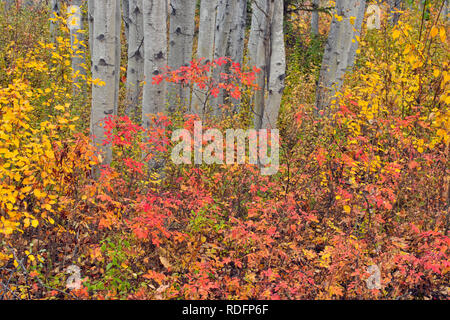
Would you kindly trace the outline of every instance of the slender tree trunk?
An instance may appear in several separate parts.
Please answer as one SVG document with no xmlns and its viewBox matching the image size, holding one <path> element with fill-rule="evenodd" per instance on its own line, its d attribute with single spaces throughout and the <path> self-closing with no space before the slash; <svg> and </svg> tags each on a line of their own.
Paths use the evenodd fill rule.
<svg viewBox="0 0 450 320">
<path fill-rule="evenodd" d="M 273 129 L 277 128 L 277 122 L 284 88 L 284 84 L 286 69 L 286 62 L 283 23 L 284 25 L 283 12 L 283 0 L 271 0 L 271 8 L 269 12 L 271 13 L 270 34 L 270 58 L 268 74 L 268 96 L 265 104 L 262 128 L 267 129 Z"/>
<path fill-rule="evenodd" d="M 353 43 L 351 39 L 355 39 L 356 32 L 355 31 L 357 24 L 358 16 L 365 5 L 365 0 L 336 0 L 336 14 L 343 21 L 338 21 L 335 16 L 332 21 L 325 49 L 319 80 L 319 84 L 317 90 L 317 97 L 316 101 L 317 111 L 325 110 L 329 107 L 331 99 L 340 89 L 342 85 L 345 73 L 354 60 L 357 47 L 357 42 Z M 354 25 L 350 21 L 356 18 Z"/>
<path fill-rule="evenodd" d="M 87 15 L 88 13 L 89 34 L 89 46 L 91 57 L 91 68 L 92 66 L 93 44 L 94 34 L 94 16 L 95 4 L 95 0 L 88 0 L 88 10 Z"/>
<path fill-rule="evenodd" d="M 51 17 L 54 18 L 60 16 L 60 1 L 58 0 L 51 0 L 50 3 Z M 57 23 L 53 21 L 51 21 L 50 24 L 50 31 L 52 42 L 54 43 L 56 39 L 57 31 Z"/>
<path fill-rule="evenodd" d="M 129 35 L 130 13 L 130 0 L 121 0 L 122 4 L 123 17 L 123 21 L 125 30 L 125 36 L 127 41 L 129 41 Z"/>
<path fill-rule="evenodd" d="M 319 12 L 316 10 L 315 10 L 311 12 L 311 34 L 314 35 L 318 35 L 319 33 Z M 314 9 L 318 9 L 320 5 L 320 0 L 312 0 L 312 5 Z"/>
<path fill-rule="evenodd" d="M 262 125 L 264 108 L 266 83 L 268 68 L 267 62 L 270 54 L 270 42 L 268 29 L 269 5 L 269 0 L 255 0 L 252 4 L 252 18 L 251 27 L 248 45 L 248 53 L 250 66 L 260 69 L 260 71 L 256 76 L 256 83 L 259 87 L 254 96 L 253 101 L 254 125 L 256 129 L 260 129 Z"/>
<path fill-rule="evenodd" d="M 171 0 L 170 5 L 170 37 L 168 63 L 169 67 L 173 70 L 179 69 L 182 66 L 188 65 L 192 59 L 193 40 L 194 36 L 196 1 L 188 0 Z M 178 99 L 182 105 L 189 106 L 190 102 L 190 88 L 181 86 L 181 84 L 171 84 L 169 86 L 169 111 L 173 112 L 176 108 Z"/>
<path fill-rule="evenodd" d="M 234 14 L 232 18 L 232 23 L 230 33 L 229 41 L 228 52 L 227 56 L 229 56 L 233 62 L 238 63 L 242 66 L 243 62 L 244 50 L 245 33 L 246 29 L 247 15 L 247 0 L 237 0 L 235 4 L 234 10 Z M 234 112 L 238 112 L 240 108 L 240 99 L 231 98 L 231 102 Z"/>
<path fill-rule="evenodd" d="M 236 0 L 230 33 L 229 42 L 230 42 L 228 50 L 229 50 L 229 56 L 233 61 L 237 63 L 242 64 L 243 60 L 245 33 L 247 14 L 247 0 Z"/>
<path fill-rule="evenodd" d="M 234 9 L 236 5 L 236 0 L 219 0 L 218 4 L 216 22 L 215 39 L 214 58 L 217 59 L 221 57 L 225 57 L 227 54 L 227 49 L 228 47 Z M 212 99 L 213 115 L 218 116 L 222 113 L 222 108 L 221 108 L 224 103 L 224 93 L 221 89 L 218 96 Z M 223 66 L 215 68 L 213 74 L 213 78 L 218 81 L 222 81 L 220 74 L 224 72 Z"/>
<path fill-rule="evenodd" d="M 68 22 L 68 27 L 70 31 L 70 35 L 72 54 L 72 68 L 73 84 L 74 88 L 73 92 L 76 95 L 82 92 L 83 83 L 86 79 L 86 56 L 84 40 L 83 23 L 82 12 L 82 8 L 83 0 L 72 0 L 71 4 L 68 8 L 68 13 L 69 17 Z"/>
<path fill-rule="evenodd" d="M 354 34 L 352 39 L 351 46 L 349 54 L 348 65 L 349 68 L 352 68 L 355 62 L 356 58 L 356 53 L 359 46 L 359 42 L 358 39 L 360 39 L 361 34 L 362 26 L 364 19 L 366 8 L 366 1 L 364 0 L 358 7 L 356 13 L 356 19 L 353 26 L 353 30 Z"/>
<path fill-rule="evenodd" d="M 119 0 L 95 0 L 96 8 L 94 12 L 93 62 L 92 75 L 93 80 L 100 79 L 103 83 L 93 84 L 92 89 L 91 129 L 94 145 L 104 152 L 104 163 L 110 163 L 112 159 L 111 145 L 102 145 L 105 138 L 105 130 L 102 124 L 105 117 L 114 114 L 116 107 L 116 71 L 117 47 L 118 43 L 117 34 L 117 29 L 120 25 L 117 21 L 117 5 Z"/>
<path fill-rule="evenodd" d="M 389 10 L 389 12 L 391 15 L 389 20 L 391 25 L 396 25 L 400 17 L 400 13 L 398 11 L 402 9 L 403 1 L 401 0 L 388 0 Z"/>
<path fill-rule="evenodd" d="M 381 27 L 381 10 L 378 4 L 370 4 L 367 8 L 366 12 L 367 14 L 367 29 L 370 30 L 377 29 L 378 31 Z"/>
<path fill-rule="evenodd" d="M 203 58 L 205 62 L 212 61 L 214 57 L 214 44 L 215 38 L 216 16 L 217 7 L 218 3 L 217 0 L 202 0 L 200 7 L 200 18 L 198 40 L 197 59 Z M 191 111 L 196 114 L 203 116 L 206 107 L 207 99 L 206 92 L 196 86 L 193 90 L 191 107 Z"/>
<path fill-rule="evenodd" d="M 119 0 L 115 0 L 116 8 L 116 15 L 115 20 L 116 26 L 115 31 L 116 41 L 115 52 L 116 56 L 115 63 L 115 97 L 114 110 L 114 114 L 118 114 L 119 100 L 120 77 L 121 71 L 120 67 L 121 65 L 121 36 L 122 28 L 121 30 L 122 23 L 121 4 Z"/>
<path fill-rule="evenodd" d="M 449 0 L 445 0 L 444 6 L 442 12 L 442 18 L 444 21 L 448 21 L 448 17 L 449 13 L 448 12 Z"/>
<path fill-rule="evenodd" d="M 144 70 L 145 82 L 143 90 L 143 98 L 142 117 L 144 126 L 148 128 L 149 124 L 147 115 L 165 111 L 166 88 L 165 81 L 158 85 L 152 84 L 152 78 L 162 72 L 167 63 L 167 29 L 166 25 L 167 9 L 166 0 L 143 0 L 143 19 L 145 39 L 144 40 Z M 184 28 L 182 32 L 186 31 Z"/>
<path fill-rule="evenodd" d="M 128 50 L 127 84 L 127 97 L 126 114 L 133 119 L 138 119 L 137 114 L 141 89 L 141 82 L 143 81 L 144 73 L 144 41 L 143 8 L 143 0 L 129 0 L 129 21 Z"/>
</svg>

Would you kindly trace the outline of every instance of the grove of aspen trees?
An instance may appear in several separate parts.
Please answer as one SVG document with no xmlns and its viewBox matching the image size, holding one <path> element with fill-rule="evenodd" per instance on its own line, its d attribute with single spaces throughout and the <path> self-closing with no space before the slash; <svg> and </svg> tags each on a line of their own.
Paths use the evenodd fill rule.
<svg viewBox="0 0 450 320">
<path fill-rule="evenodd" d="M 450 137 L 449 0 L 2 0 L 0 10 L 0 300 L 445 300 L 450 298 Z"/>
</svg>

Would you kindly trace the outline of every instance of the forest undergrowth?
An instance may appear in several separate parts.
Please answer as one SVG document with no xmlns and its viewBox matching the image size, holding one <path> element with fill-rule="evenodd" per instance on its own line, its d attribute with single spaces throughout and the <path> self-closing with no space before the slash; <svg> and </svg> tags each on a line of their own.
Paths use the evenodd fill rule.
<svg viewBox="0 0 450 320">
<path fill-rule="evenodd" d="M 168 160 L 173 144 L 170 138 L 174 129 L 182 127 L 192 131 L 196 116 L 180 113 L 155 115 L 153 124 L 148 129 L 123 114 L 125 107 L 121 106 L 120 115 L 107 119 L 108 140 L 114 147 L 114 159 L 111 166 L 103 166 L 89 139 L 89 90 L 74 93 L 70 59 L 72 55 L 68 31 L 61 17 L 59 34 L 54 44 L 49 39 L 47 13 L 19 10 L 13 15 L 0 14 L 0 144 L 0 299 L 440 299 L 449 297 L 449 212 L 450 190 L 449 172 L 450 84 L 447 26 L 433 11 L 428 21 L 413 13 L 405 13 L 394 28 L 384 21 L 381 30 L 366 30 L 361 37 L 358 59 L 338 96 L 332 101 L 332 116 L 316 115 L 313 105 L 324 40 L 322 36 L 310 37 L 303 19 L 294 20 L 288 38 L 288 70 L 280 120 L 280 171 L 274 176 L 262 176 L 255 165 L 175 165 Z M 204 128 L 247 128 L 256 70 L 238 66 L 225 59 L 210 64 L 211 69 L 222 63 L 228 64 L 233 77 L 227 84 L 229 93 L 242 101 L 242 113 L 209 121 Z M 205 84 L 203 64 L 193 61 L 190 66 L 179 72 L 160 75 L 155 82 L 181 80 L 190 85 Z M 99 178 L 92 174 L 95 167 L 101 167 Z M 88 78 L 80 81 L 89 84 L 100 80 Z M 148 166 L 149 161 L 160 163 L 160 167 Z M 380 284 L 372 283 L 379 271 Z M 123 80 L 120 96 L 126 95 Z M 78 272 L 82 281 L 75 282 Z"/>
</svg>

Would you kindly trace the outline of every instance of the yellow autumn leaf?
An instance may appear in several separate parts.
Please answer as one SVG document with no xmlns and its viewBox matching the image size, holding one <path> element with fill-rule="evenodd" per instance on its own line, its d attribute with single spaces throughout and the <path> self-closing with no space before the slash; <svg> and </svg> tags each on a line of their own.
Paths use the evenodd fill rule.
<svg viewBox="0 0 450 320">
<path fill-rule="evenodd" d="M 439 33 L 441 41 L 444 43 L 445 43 L 446 39 L 446 32 L 444 27 L 440 27 Z"/>
<path fill-rule="evenodd" d="M 439 31 L 437 27 L 435 26 L 433 26 L 430 32 L 430 36 L 433 38 L 437 35 Z"/>
<path fill-rule="evenodd" d="M 397 39 L 400 35 L 400 31 L 397 29 L 393 31 L 392 36 L 393 39 Z"/>
</svg>

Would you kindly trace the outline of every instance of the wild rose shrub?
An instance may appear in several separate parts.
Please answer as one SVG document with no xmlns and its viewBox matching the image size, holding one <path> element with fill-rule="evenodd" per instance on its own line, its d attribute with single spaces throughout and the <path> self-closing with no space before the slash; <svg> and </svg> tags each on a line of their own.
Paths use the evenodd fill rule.
<svg viewBox="0 0 450 320">
<path fill-rule="evenodd" d="M 4 298 L 161 299 L 348 299 L 447 298 L 449 263 L 449 200 L 448 161 L 449 155 L 448 62 L 444 59 L 448 48 L 444 26 L 437 20 L 426 25 L 420 39 L 406 15 L 397 27 L 368 33 L 361 44 L 362 54 L 340 95 L 336 97 L 331 117 L 315 117 L 310 101 L 314 89 L 305 83 L 304 69 L 294 67 L 290 69 L 280 122 L 282 159 L 279 173 L 270 177 L 261 176 L 256 165 L 174 165 L 169 158 L 174 143 L 170 140 L 173 129 L 182 127 L 192 131 L 196 115 L 153 115 L 147 129 L 123 116 L 106 118 L 107 143 L 112 144 L 115 158 L 111 166 L 102 166 L 100 178 L 92 179 L 92 168 L 100 165 L 86 135 L 76 132 L 81 122 L 64 102 L 71 86 L 66 75 L 69 64 L 55 62 L 68 60 L 67 43 L 61 38 L 61 46 L 18 44 L 36 53 L 13 60 L 11 46 L 3 54 L 13 61 L 0 76 L 0 188 L 2 197 L 0 209 L 0 297 Z M 206 89 L 212 97 L 221 89 L 249 104 L 254 87 L 254 71 L 242 71 L 240 66 L 226 59 L 207 64 L 196 61 L 180 70 L 170 71 L 154 79 L 155 83 L 166 81 Z M 249 123 L 242 116 L 205 121 L 204 128 L 246 127 Z M 78 291 L 66 288 L 66 268 L 73 264 L 80 267 L 83 285 Z M 381 270 L 381 289 L 369 289 L 366 282 L 370 276 L 367 268 L 375 264 Z M 233 76 L 214 80 L 209 75 L 223 63 L 230 64 Z M 39 55 L 42 49 L 51 50 L 55 54 Z M 59 72 L 51 70 L 57 64 Z"/>
</svg>

